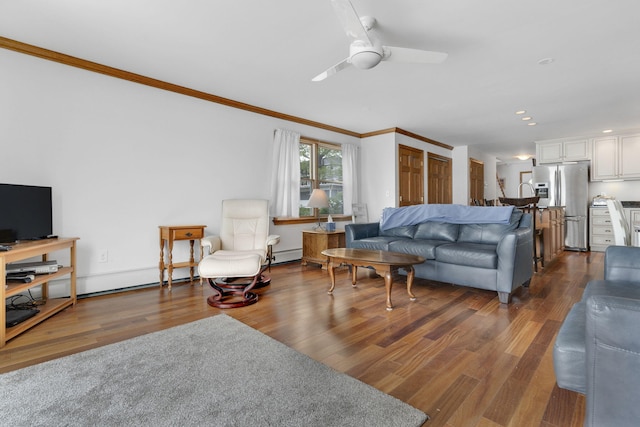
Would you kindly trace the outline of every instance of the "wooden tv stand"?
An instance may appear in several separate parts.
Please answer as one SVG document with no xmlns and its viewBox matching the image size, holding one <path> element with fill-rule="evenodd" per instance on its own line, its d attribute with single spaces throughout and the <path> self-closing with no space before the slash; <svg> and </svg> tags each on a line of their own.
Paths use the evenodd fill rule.
<svg viewBox="0 0 640 427">
<path fill-rule="evenodd" d="M 76 304 L 76 242 L 79 238 L 54 238 L 49 239 L 12 244 L 13 249 L 5 252 L 0 252 L 0 298 L 5 306 L 0 309 L 0 348 L 5 346 L 7 341 L 27 330 L 58 312 L 68 307 Z M 54 273 L 37 275 L 31 283 L 19 283 L 9 282 L 6 288 L 6 263 L 21 261 L 40 256 L 42 260 L 46 261 L 49 253 L 69 248 L 70 254 L 70 265 L 61 267 Z M 9 328 L 6 327 L 6 298 L 17 295 L 37 286 L 41 286 L 42 298 L 46 303 L 37 307 L 40 311 L 37 315 Z M 69 274 L 69 297 L 48 299 L 48 282 Z"/>
</svg>

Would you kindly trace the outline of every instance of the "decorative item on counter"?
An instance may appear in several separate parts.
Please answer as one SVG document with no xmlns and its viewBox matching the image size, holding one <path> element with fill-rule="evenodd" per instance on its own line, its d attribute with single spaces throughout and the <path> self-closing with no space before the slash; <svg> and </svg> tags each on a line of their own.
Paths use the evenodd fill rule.
<svg viewBox="0 0 640 427">
<path fill-rule="evenodd" d="M 331 232 L 336 230 L 336 226 L 335 221 L 334 223 L 332 217 L 329 213 L 327 220 L 326 227 L 326 231 Z"/>
<path fill-rule="evenodd" d="M 327 222 L 326 225 L 326 231 L 331 232 L 335 231 L 336 229 L 336 223 L 334 222 Z"/>
<path fill-rule="evenodd" d="M 594 197 L 592 201 L 592 206 L 595 207 L 606 207 L 607 203 L 607 200 L 615 199 L 615 197 L 609 196 L 603 193 Z"/>
</svg>

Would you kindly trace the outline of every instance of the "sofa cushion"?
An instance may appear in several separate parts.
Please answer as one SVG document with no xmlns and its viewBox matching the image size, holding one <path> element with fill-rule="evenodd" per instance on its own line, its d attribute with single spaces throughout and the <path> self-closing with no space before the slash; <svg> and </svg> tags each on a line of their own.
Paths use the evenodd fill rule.
<svg viewBox="0 0 640 427">
<path fill-rule="evenodd" d="M 427 221 L 429 222 L 422 223 L 417 226 L 414 236 L 414 239 L 419 239 L 454 242 L 458 239 L 459 229 L 459 225 L 448 223 Z"/>
<path fill-rule="evenodd" d="M 355 248 L 374 250 L 383 250 L 388 251 L 390 250 L 389 246 L 391 242 L 400 240 L 407 241 L 411 241 L 411 239 L 401 238 L 389 236 L 377 236 L 375 237 L 370 237 L 362 239 L 355 240 L 352 242 L 350 247 Z"/>
<path fill-rule="evenodd" d="M 497 269 L 498 257 L 495 244 L 469 243 L 459 243 L 446 243 L 435 248 L 435 259 L 439 262 L 458 265 L 491 269 Z"/>
<path fill-rule="evenodd" d="M 411 225 L 409 226 L 405 226 L 397 227 L 386 230 L 380 229 L 379 235 L 382 236 L 392 237 L 413 238 L 417 227 L 416 225 Z"/>
<path fill-rule="evenodd" d="M 389 251 L 398 252 L 421 256 L 428 260 L 434 260 L 436 256 L 435 251 L 438 246 L 448 243 L 450 242 L 439 240 L 428 240 L 416 239 L 410 240 L 403 239 L 394 241 L 389 244 Z"/>
<path fill-rule="evenodd" d="M 493 223 L 487 224 L 465 224 L 461 225 L 458 240 L 458 242 L 483 243 L 486 244 L 497 244 L 503 235 L 518 228 L 522 215 L 522 211 L 514 209 L 511 216 L 509 224 L 497 224 Z"/>
<path fill-rule="evenodd" d="M 587 389 L 586 370 L 586 304 L 583 302 L 579 302 L 572 307 L 561 326 L 555 341 L 553 351 L 553 361 L 556 380 L 559 387 L 585 394 Z"/>
<path fill-rule="evenodd" d="M 605 264 L 604 279 L 609 280 L 640 281 L 640 248 L 623 246 L 610 246 L 606 248 L 605 257 Z"/>
<path fill-rule="evenodd" d="M 598 280 L 591 280 L 586 286 L 582 297 L 582 301 L 586 301 L 591 296 L 611 296 L 627 298 L 640 299 L 640 283 L 628 281 Z"/>
</svg>

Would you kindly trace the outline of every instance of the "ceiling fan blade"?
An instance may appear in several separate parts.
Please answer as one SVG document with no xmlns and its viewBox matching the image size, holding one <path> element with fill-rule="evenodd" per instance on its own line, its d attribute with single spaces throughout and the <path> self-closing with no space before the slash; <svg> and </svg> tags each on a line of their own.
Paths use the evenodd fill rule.
<svg viewBox="0 0 640 427">
<path fill-rule="evenodd" d="M 331 0 L 332 4 L 340 22 L 344 29 L 347 35 L 352 41 L 359 40 L 373 45 L 373 43 L 369 36 L 352 4 L 349 0 Z"/>
<path fill-rule="evenodd" d="M 384 60 L 387 61 L 399 62 L 416 63 L 438 64 L 443 62 L 447 59 L 448 55 L 447 53 L 407 48 L 384 46 L 383 49 L 385 55 Z"/>
<path fill-rule="evenodd" d="M 351 65 L 348 57 L 337 64 L 331 67 L 323 72 L 312 79 L 313 82 L 321 81 L 329 77 L 346 68 Z"/>
</svg>

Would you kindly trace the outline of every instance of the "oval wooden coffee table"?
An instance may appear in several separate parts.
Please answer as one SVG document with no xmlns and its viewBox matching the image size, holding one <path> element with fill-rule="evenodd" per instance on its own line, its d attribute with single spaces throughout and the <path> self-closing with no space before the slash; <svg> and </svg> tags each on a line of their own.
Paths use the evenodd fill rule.
<svg viewBox="0 0 640 427">
<path fill-rule="evenodd" d="M 389 311 L 393 310 L 393 306 L 391 301 L 392 275 L 393 270 L 401 267 L 407 271 L 407 291 L 411 301 L 417 299 L 411 290 L 415 272 L 412 265 L 422 263 L 426 260 L 420 256 L 401 253 L 377 250 L 371 250 L 352 248 L 335 248 L 323 250 L 321 253 L 329 258 L 328 270 L 331 278 L 331 286 L 327 293 L 331 295 L 335 287 L 335 268 L 342 263 L 350 264 L 352 267 L 352 286 L 356 287 L 357 269 L 358 266 L 365 267 L 371 267 L 375 269 L 376 273 L 384 277 L 387 298 L 386 305 Z"/>
</svg>

